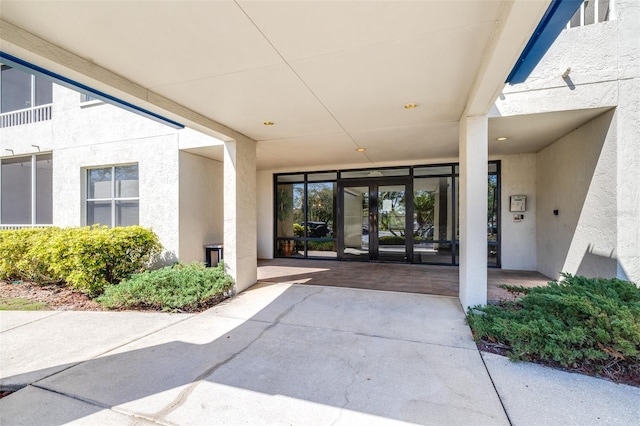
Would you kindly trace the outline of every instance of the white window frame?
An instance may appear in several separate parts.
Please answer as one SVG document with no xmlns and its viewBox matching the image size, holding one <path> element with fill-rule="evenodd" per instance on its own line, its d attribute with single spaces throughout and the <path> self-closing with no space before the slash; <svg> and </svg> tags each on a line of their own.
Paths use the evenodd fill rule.
<svg viewBox="0 0 640 426">
<path fill-rule="evenodd" d="M 88 206 L 89 202 L 102 201 L 109 201 L 111 210 L 110 224 L 100 224 L 102 225 L 106 225 L 112 228 L 116 226 L 116 201 L 138 201 L 138 208 L 140 204 L 140 196 L 136 197 L 116 197 L 116 188 L 115 169 L 119 167 L 136 166 L 138 170 L 138 195 L 140 192 L 139 187 L 140 183 L 139 170 L 139 163 L 124 163 L 122 164 L 118 164 L 103 166 L 98 166 L 86 167 L 85 172 L 84 209 L 84 222 L 87 226 L 89 224 L 88 215 Z M 106 169 L 111 167 L 111 197 L 107 198 L 88 198 L 90 187 L 89 179 L 91 170 Z M 140 221 L 138 216 L 138 225 Z"/>
</svg>

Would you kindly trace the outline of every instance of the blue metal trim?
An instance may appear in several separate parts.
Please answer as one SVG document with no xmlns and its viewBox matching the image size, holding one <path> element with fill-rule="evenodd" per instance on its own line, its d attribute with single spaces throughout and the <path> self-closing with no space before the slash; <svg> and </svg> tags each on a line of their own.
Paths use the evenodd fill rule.
<svg viewBox="0 0 640 426">
<path fill-rule="evenodd" d="M 524 82 L 539 62 L 583 2 L 583 0 L 553 0 L 548 8 L 506 80 L 506 83 L 515 84 Z"/>
<path fill-rule="evenodd" d="M 105 93 L 97 90 L 78 82 L 28 62 L 0 50 L 0 57 L 3 63 L 22 70 L 53 81 L 58 84 L 85 94 L 108 103 L 110 103 L 129 111 L 146 117 L 177 129 L 181 129 L 185 127 L 184 125 L 155 113 Z"/>
</svg>

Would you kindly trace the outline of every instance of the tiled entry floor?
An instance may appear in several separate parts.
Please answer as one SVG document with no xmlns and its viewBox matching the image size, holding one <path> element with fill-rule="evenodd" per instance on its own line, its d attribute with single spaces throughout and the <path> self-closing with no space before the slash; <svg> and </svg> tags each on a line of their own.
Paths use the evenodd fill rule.
<svg viewBox="0 0 640 426">
<path fill-rule="evenodd" d="M 279 259 L 258 261 L 258 282 L 284 282 L 314 285 L 345 287 L 429 294 L 458 297 L 459 267 L 447 266 L 357 262 L 313 260 L 277 258 Z M 533 286 L 544 285 L 551 279 L 535 271 L 514 271 L 488 268 L 488 300 L 498 300 L 508 298 L 510 294 L 496 285 L 503 284 Z"/>
</svg>

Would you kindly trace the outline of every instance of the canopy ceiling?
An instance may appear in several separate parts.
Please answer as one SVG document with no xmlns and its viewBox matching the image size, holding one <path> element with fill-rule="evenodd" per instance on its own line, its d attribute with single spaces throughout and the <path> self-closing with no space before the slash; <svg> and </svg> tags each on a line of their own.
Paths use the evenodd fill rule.
<svg viewBox="0 0 640 426">
<path fill-rule="evenodd" d="M 464 116 L 488 113 L 506 78 L 551 0 L 479 1 L 96 1 L 1 1 L 1 50 L 30 62 L 224 140 L 245 136 L 258 142 L 259 167 L 270 168 L 327 164 L 375 164 L 457 156 L 458 121 Z M 404 109 L 406 103 L 417 103 L 417 108 Z M 367 148 L 365 153 L 355 152 L 358 147 Z"/>
</svg>

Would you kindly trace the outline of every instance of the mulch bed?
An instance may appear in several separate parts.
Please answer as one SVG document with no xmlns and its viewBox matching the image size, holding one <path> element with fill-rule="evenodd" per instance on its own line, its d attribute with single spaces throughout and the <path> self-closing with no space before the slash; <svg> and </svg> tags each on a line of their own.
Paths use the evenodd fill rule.
<svg viewBox="0 0 640 426">
<path fill-rule="evenodd" d="M 32 283 L 19 281 L 11 282 L 6 282 L 0 281 L 0 297 L 9 299 L 14 298 L 20 298 L 35 302 L 45 303 L 49 310 L 99 311 L 106 310 L 99 304 L 86 295 L 81 293 L 75 292 L 61 285 L 40 285 Z"/>
</svg>

